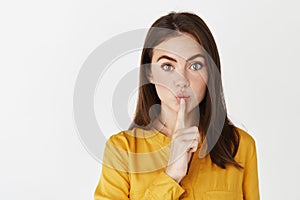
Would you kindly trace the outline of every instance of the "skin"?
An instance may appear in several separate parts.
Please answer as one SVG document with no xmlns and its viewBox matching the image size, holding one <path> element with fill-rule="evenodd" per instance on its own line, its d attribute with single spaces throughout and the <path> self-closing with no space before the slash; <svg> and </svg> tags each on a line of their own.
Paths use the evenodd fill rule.
<svg viewBox="0 0 300 200">
<path fill-rule="evenodd" d="M 159 118 L 160 122 L 165 122 L 165 126 L 163 132 L 169 137 L 171 137 L 175 130 L 175 124 L 179 107 L 179 103 L 176 97 L 175 97 L 180 91 L 190 96 L 190 98 L 186 99 L 186 112 L 185 123 L 187 127 L 197 126 L 199 121 L 199 114 L 198 105 L 204 98 L 206 91 L 206 84 L 208 79 L 207 66 L 203 57 L 197 57 L 190 61 L 187 61 L 188 58 L 198 54 L 204 55 L 201 45 L 196 40 L 193 36 L 187 33 L 183 33 L 181 36 L 173 37 L 164 41 L 154 48 L 153 53 L 151 71 L 148 72 L 147 76 L 155 85 L 157 93 L 161 101 L 161 114 Z M 173 58 L 177 62 L 164 58 L 163 58 L 158 61 L 156 60 L 162 56 L 167 56 Z M 164 67 L 164 71 L 162 67 Z"/>
<path fill-rule="evenodd" d="M 170 38 L 164 41 L 154 48 L 152 60 L 151 70 L 147 72 L 147 77 L 155 86 L 158 95 L 161 101 L 161 114 L 153 123 L 155 127 L 167 136 L 172 138 L 169 162 L 165 172 L 171 177 L 179 183 L 186 174 L 188 168 L 188 164 L 193 154 L 197 149 L 200 139 L 200 135 L 198 131 L 199 113 L 199 104 L 204 98 L 206 91 L 206 84 L 208 80 L 208 73 L 204 57 L 200 56 L 194 56 L 199 54 L 204 55 L 204 52 L 201 46 L 192 35 L 183 32 L 181 35 Z M 189 96 L 189 98 L 180 100 L 175 96 L 181 92 Z"/>
</svg>

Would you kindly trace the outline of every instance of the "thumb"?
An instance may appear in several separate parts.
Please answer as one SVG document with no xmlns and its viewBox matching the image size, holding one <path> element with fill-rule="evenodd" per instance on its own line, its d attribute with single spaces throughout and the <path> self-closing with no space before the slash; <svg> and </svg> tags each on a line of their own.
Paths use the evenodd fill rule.
<svg viewBox="0 0 300 200">
<path fill-rule="evenodd" d="M 175 132 L 179 129 L 185 128 L 185 110 L 186 106 L 185 101 L 183 98 L 180 98 L 180 103 L 178 112 L 176 121 L 175 128 L 174 132 Z"/>
</svg>

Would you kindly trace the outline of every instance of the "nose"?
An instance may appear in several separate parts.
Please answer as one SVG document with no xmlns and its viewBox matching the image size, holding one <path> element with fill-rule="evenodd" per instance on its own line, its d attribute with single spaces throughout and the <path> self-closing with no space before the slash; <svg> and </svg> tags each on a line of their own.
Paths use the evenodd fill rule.
<svg viewBox="0 0 300 200">
<path fill-rule="evenodd" d="M 178 73 L 176 77 L 177 77 L 175 80 L 175 86 L 178 88 L 182 89 L 186 87 L 189 87 L 189 80 L 186 78 L 185 73 L 185 72 L 181 73 Z"/>
</svg>

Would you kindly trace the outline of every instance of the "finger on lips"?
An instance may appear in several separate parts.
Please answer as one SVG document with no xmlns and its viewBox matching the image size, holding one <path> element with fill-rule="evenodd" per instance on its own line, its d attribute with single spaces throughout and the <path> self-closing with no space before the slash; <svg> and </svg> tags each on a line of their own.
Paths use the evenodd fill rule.
<svg viewBox="0 0 300 200">
<path fill-rule="evenodd" d="M 175 132 L 179 129 L 185 128 L 185 110 L 186 106 L 185 101 L 182 97 L 180 100 L 179 111 L 178 111 L 176 123 L 175 128 Z"/>
</svg>

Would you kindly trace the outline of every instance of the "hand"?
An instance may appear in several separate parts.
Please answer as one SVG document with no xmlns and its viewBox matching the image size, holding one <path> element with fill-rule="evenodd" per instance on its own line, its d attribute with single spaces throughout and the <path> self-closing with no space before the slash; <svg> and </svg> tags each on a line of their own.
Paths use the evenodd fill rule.
<svg viewBox="0 0 300 200">
<path fill-rule="evenodd" d="M 185 125 L 185 113 L 186 105 L 185 100 L 181 97 L 180 103 L 180 107 L 178 112 L 177 117 L 174 133 L 172 134 L 172 138 L 170 150 L 170 154 L 169 158 L 168 165 L 165 172 L 176 181 L 179 183 L 184 176 L 186 175 L 189 161 L 190 161 L 192 155 L 197 149 L 200 140 L 200 136 L 199 131 L 197 126 L 186 128 Z"/>
</svg>

